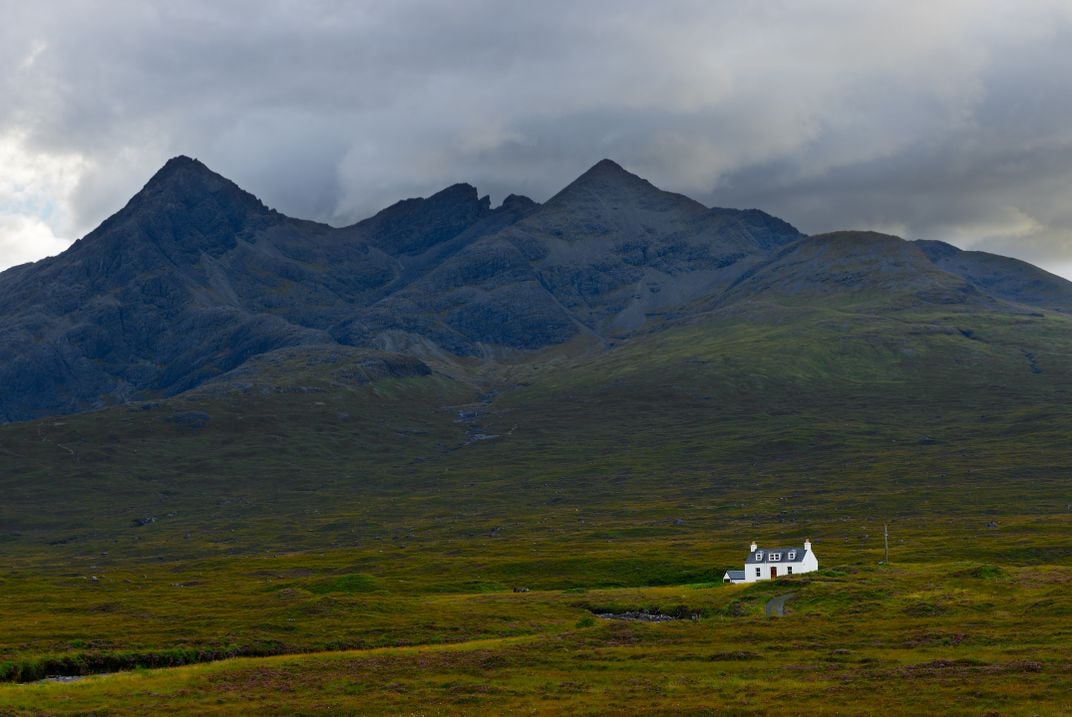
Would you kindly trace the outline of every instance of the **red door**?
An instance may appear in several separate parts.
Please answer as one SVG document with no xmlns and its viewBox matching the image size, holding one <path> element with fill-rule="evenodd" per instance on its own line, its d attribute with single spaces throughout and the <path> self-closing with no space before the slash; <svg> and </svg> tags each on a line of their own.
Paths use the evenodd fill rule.
<svg viewBox="0 0 1072 717">
<path fill-rule="evenodd" d="M 777 567 L 772 565 L 771 570 L 771 576 L 770 576 L 772 580 L 776 579 L 777 575 Z"/>
</svg>

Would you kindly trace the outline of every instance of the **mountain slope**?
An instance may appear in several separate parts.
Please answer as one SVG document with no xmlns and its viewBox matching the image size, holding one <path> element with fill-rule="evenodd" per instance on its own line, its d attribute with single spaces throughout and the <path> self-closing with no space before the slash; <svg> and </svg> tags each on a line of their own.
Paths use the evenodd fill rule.
<svg viewBox="0 0 1072 717">
<path fill-rule="evenodd" d="M 469 184 L 456 184 L 428 198 L 404 200 L 353 226 L 338 228 L 285 217 L 195 160 L 179 157 L 169 161 L 123 209 L 59 256 L 0 273 L 0 422 L 92 409 L 137 398 L 175 395 L 238 367 L 252 357 L 286 347 L 343 345 L 419 358 L 446 370 L 465 357 L 525 359 L 525 353 L 565 345 L 571 350 L 602 350 L 616 341 L 727 310 L 792 302 L 867 302 L 875 312 L 924 305 L 959 305 L 965 311 L 1022 312 L 1026 309 L 1072 310 L 1072 284 L 1021 262 L 944 245 L 855 232 L 807 238 L 787 223 L 757 210 L 710 209 L 682 195 L 665 192 L 607 159 L 599 162 L 543 205 L 513 195 L 496 209 Z"/>
<path fill-rule="evenodd" d="M 124 208 L 62 255 L 0 274 L 0 382 L 9 387 L 0 401 L 0 420 L 17 420 L 37 415 L 84 410 L 147 395 L 167 395 L 186 390 L 261 353 L 285 346 L 334 343 L 327 330 L 343 310 L 403 276 L 407 264 L 377 246 L 404 252 L 408 245 L 392 248 L 391 242 L 409 222 L 418 234 L 447 239 L 490 213 L 471 188 L 455 187 L 439 196 L 394 208 L 372 225 L 341 230 L 285 217 L 194 160 L 182 157 L 170 160 Z"/>
<path fill-rule="evenodd" d="M 722 298 L 728 302 L 761 297 L 806 298 L 809 302 L 840 301 L 871 302 L 890 309 L 903 305 L 906 300 L 934 304 L 986 303 L 987 299 L 970 280 L 939 268 L 916 244 L 895 237 L 871 232 L 845 232 L 813 236 L 789 246 L 742 276 Z"/>
<path fill-rule="evenodd" d="M 544 204 L 501 231 L 478 240 L 438 266 L 407 289 L 355 314 L 336 334 L 345 342 L 383 344 L 383 335 L 427 335 L 456 353 L 473 353 L 491 345 L 531 350 L 586 335 L 600 339 L 640 327 L 653 314 L 683 306 L 692 300 L 719 290 L 772 249 L 803 237 L 791 225 L 757 211 L 712 210 L 684 196 L 662 191 L 609 160 L 604 159 Z"/>
<path fill-rule="evenodd" d="M 214 263 L 250 237 L 285 225 L 285 219 L 230 183 L 185 159 L 171 160 L 127 206 L 63 254 L 0 276 L 0 301 L 6 309 L 0 319 L 0 379 L 7 388 L 0 410 L 0 419 L 9 420 L 42 413 L 75 411 L 127 399 L 145 387 L 174 393 L 197 383 L 206 363 L 229 369 L 265 349 L 320 340 L 317 332 L 291 325 L 280 317 L 244 311 L 226 282 L 213 281 Z"/>
<path fill-rule="evenodd" d="M 978 251 L 963 251 L 943 242 L 920 240 L 915 242 L 934 264 L 946 271 L 963 277 L 985 292 L 999 299 L 1034 306 L 1064 311 L 1072 310 L 1072 284 L 1064 279 L 1019 260 Z"/>
</svg>

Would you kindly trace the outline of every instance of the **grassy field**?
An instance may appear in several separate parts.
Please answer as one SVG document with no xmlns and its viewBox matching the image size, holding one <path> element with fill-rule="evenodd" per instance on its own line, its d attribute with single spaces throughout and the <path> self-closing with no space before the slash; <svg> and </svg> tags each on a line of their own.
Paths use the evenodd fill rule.
<svg viewBox="0 0 1072 717">
<path fill-rule="evenodd" d="M 651 334 L 601 353 L 568 352 L 478 367 L 450 366 L 431 376 L 364 382 L 345 366 L 289 354 L 249 375 L 178 398 L 0 427 L 0 605 L 0 715 L 184 712 L 451 714 L 470 713 L 993 714 L 1072 713 L 1072 464 L 1072 323 L 1058 314 L 962 314 L 950 308 L 872 314 L 859 307 L 798 308 L 781 306 Z M 739 567 L 750 541 L 790 544 L 811 537 L 824 571 L 773 585 L 722 586 L 723 570 Z M 697 617 L 651 624 L 603 620 L 592 613 L 641 607 Z M 51 674 L 127 670 L 73 683 L 15 684 Z M 785 618 L 763 617 L 767 598 L 794 592 Z M 891 565 L 882 565 L 882 524 L 891 526 Z"/>
<path fill-rule="evenodd" d="M 347 613 L 352 631 L 398 629 L 428 641 L 414 647 L 391 647 L 262 658 L 239 658 L 211 664 L 109 675 L 69 684 L 8 685 L 0 688 L 0 709 L 16 714 L 67 713 L 141 714 L 166 710 L 203 714 L 355 712 L 377 714 L 457 714 L 477 711 L 550 714 L 627 713 L 838 714 L 1065 714 L 1071 709 L 1072 569 L 1053 567 L 1010 569 L 967 561 L 916 566 L 860 567 L 755 586 L 714 586 L 430 595 L 400 600 L 391 612 L 382 596 L 341 596 L 333 610 Z M 672 611 L 682 605 L 699 618 L 651 624 L 594 618 L 590 610 L 644 607 Z M 763 618 L 762 607 L 771 594 L 794 592 L 787 616 Z M 450 636 L 426 632 L 451 627 Z"/>
</svg>

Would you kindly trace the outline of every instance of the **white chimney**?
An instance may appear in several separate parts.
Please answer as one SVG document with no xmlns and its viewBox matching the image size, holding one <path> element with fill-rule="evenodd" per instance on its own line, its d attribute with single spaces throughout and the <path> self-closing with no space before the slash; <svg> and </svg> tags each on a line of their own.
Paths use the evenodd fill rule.
<svg viewBox="0 0 1072 717">
<path fill-rule="evenodd" d="M 804 548 L 805 552 L 810 552 L 811 550 L 811 543 L 810 539 L 806 539 L 804 543 Z"/>
<path fill-rule="evenodd" d="M 754 540 L 751 544 L 750 548 L 750 552 L 754 553 L 757 549 L 757 545 L 755 541 Z"/>
</svg>

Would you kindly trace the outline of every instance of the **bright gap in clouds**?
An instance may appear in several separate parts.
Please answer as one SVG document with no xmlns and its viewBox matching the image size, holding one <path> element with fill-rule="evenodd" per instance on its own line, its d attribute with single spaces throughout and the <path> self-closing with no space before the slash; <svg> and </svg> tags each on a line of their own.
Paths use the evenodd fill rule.
<svg viewBox="0 0 1072 717">
<path fill-rule="evenodd" d="M 3 262 L 0 266 L 0 271 L 13 266 L 59 254 L 69 246 L 72 241 L 57 237 L 49 226 L 35 217 L 25 215 L 0 213 L 0 256 Z"/>
<path fill-rule="evenodd" d="M 0 137 L 0 251 L 0 270 L 60 253 L 70 245 L 78 228 L 74 226 L 70 199 L 85 171 L 86 163 L 80 156 L 69 154 L 51 154 L 33 151 L 25 146 L 23 138 L 14 133 Z"/>
</svg>

